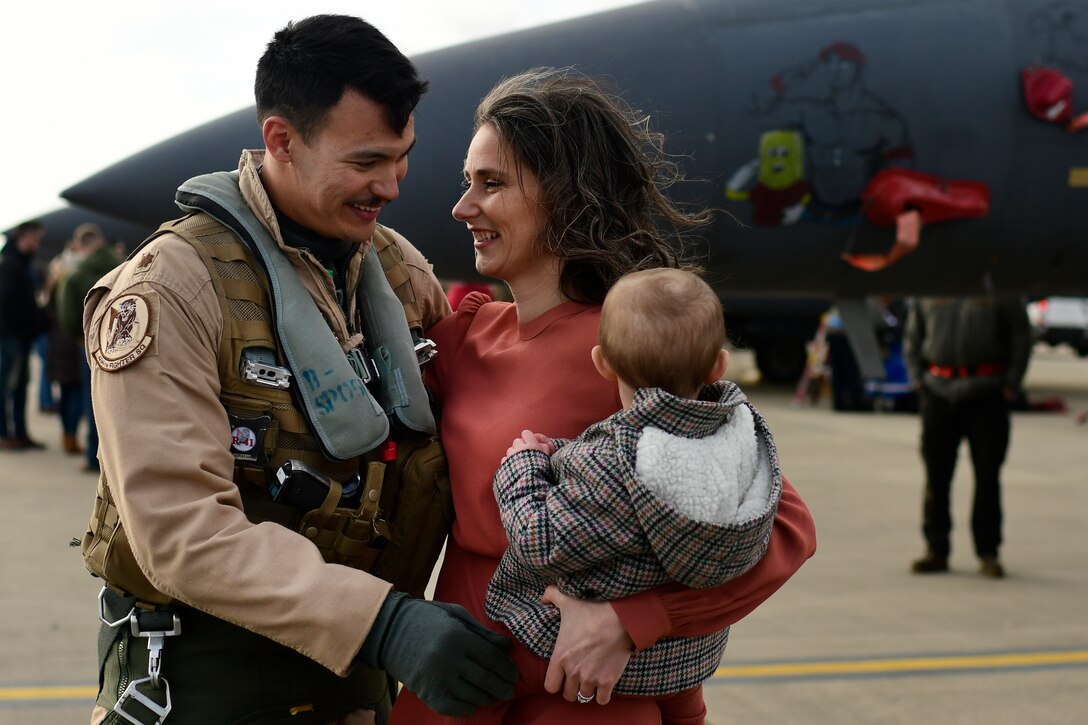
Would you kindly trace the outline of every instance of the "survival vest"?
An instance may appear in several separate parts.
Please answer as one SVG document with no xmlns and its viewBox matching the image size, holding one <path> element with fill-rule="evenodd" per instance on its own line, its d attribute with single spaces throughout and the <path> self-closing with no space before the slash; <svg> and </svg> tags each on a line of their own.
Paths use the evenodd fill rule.
<svg viewBox="0 0 1088 725">
<path fill-rule="evenodd" d="M 281 300 L 270 291 L 274 282 L 253 251 L 233 230 L 204 211 L 198 211 L 164 225 L 144 243 L 164 234 L 175 234 L 193 246 L 208 270 L 223 313 L 224 324 L 219 353 L 220 398 L 231 422 L 235 474 L 247 517 L 254 522 L 272 521 L 295 529 L 318 547 L 326 561 L 366 570 L 393 583 L 396 589 L 421 596 L 453 520 L 447 462 L 437 438 L 415 356 L 415 345 L 402 319 L 421 335 L 422 324 L 406 266 L 393 234 L 378 226 L 354 292 L 367 334 L 366 349 L 372 359 L 367 372 L 387 381 L 373 398 L 364 384 L 359 391 L 382 416 L 379 426 L 364 432 L 362 455 L 342 459 L 329 455 L 325 441 L 319 439 L 299 397 L 316 389 L 292 368 L 289 377 L 260 380 L 261 373 L 289 370 L 282 340 L 300 333 L 275 328 L 275 306 L 316 307 L 310 298 Z M 90 526 L 82 544 L 87 568 L 119 589 L 149 603 L 162 604 L 170 599 L 155 590 L 135 563 L 103 473 Z M 277 470 L 289 460 L 300 461 L 334 481 L 320 505 L 310 510 L 273 500 L 268 491 Z M 354 508 L 340 508 L 342 485 L 358 474 L 362 477 L 362 491 Z M 310 346 L 326 342 L 327 323 L 302 329 Z M 231 215 L 249 214 L 251 224 L 259 224 L 247 207 L 233 204 Z M 389 297 L 375 302 L 375 288 Z M 329 332 L 326 345 L 340 346 Z M 418 390 L 413 402 L 406 390 Z M 414 406 L 414 415 L 402 414 Z"/>
</svg>

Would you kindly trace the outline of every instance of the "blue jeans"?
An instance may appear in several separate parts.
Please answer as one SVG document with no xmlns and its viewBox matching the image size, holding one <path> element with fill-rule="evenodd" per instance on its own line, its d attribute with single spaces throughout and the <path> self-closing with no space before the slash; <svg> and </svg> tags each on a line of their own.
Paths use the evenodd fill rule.
<svg viewBox="0 0 1088 725">
<path fill-rule="evenodd" d="M 83 383 L 61 383 L 58 407 L 58 411 L 61 422 L 62 430 L 65 435 L 75 437 L 78 432 L 78 426 L 83 414 L 84 404 Z"/>
<path fill-rule="evenodd" d="M 34 349 L 38 356 L 41 363 L 41 372 L 38 389 L 38 400 L 39 410 L 44 411 L 56 407 L 57 403 L 54 394 L 52 383 L 49 376 L 49 334 L 43 334 L 34 340 Z"/>
<path fill-rule="evenodd" d="M 0 340 L 0 438 L 10 438 L 21 439 L 27 437 L 26 418 L 26 401 L 29 382 L 29 358 L 33 341 L 20 337 L 2 336 Z"/>
<path fill-rule="evenodd" d="M 84 410 L 86 414 L 88 429 L 86 452 L 87 468 L 93 470 L 99 470 L 97 455 L 99 442 L 91 396 L 91 371 L 84 352 L 82 356 L 83 396 Z"/>
</svg>

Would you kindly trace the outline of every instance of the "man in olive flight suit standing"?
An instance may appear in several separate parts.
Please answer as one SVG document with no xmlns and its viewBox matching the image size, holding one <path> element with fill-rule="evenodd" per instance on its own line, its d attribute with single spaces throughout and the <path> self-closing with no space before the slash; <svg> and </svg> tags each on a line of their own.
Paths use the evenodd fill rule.
<svg viewBox="0 0 1088 725">
<path fill-rule="evenodd" d="M 961 441 L 968 440 L 975 477 L 975 489 L 970 522 L 981 575 L 999 580 L 1006 573 L 999 559 L 1003 519 L 999 478 L 1010 440 L 1010 405 L 1019 390 L 1028 365 L 1032 339 L 1024 301 L 1014 298 L 979 297 L 971 298 L 926 298 L 912 301 L 906 329 L 904 355 L 911 378 L 920 391 L 921 448 L 926 474 L 922 530 L 927 546 L 925 554 L 910 565 L 914 574 L 946 573 L 951 546 L 951 485 Z"/>
</svg>

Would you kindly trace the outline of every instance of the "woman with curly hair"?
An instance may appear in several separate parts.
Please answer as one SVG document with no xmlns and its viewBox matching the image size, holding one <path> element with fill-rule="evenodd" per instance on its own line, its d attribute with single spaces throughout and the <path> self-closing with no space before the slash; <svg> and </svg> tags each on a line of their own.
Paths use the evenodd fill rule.
<svg viewBox="0 0 1088 725">
<path fill-rule="evenodd" d="M 479 620 L 509 637 L 509 630 L 484 616 L 485 592 L 508 544 L 491 483 L 512 439 L 526 428 L 556 437 L 571 437 L 622 408 L 616 386 L 597 374 L 589 353 L 597 343 L 602 301 L 617 279 L 639 269 L 682 266 L 682 233 L 709 221 L 707 210 L 684 211 L 668 199 L 666 189 L 681 179 L 677 168 L 664 153 L 662 136 L 652 131 L 648 120 L 591 80 L 568 71 L 537 69 L 500 82 L 480 103 L 464 167 L 464 193 L 452 214 L 469 228 L 478 272 L 507 284 L 514 302 L 493 302 L 477 292 L 466 297 L 457 312 L 429 330 L 442 351 L 428 370 L 428 382 L 438 403 L 457 516 L 440 574 L 434 599 L 463 605 Z M 561 611 L 562 625 L 552 657 L 546 662 L 515 641 L 511 652 L 521 671 L 514 701 L 478 711 L 471 722 L 544 723 L 701 723 L 706 713 L 700 688 L 657 698 L 611 694 L 631 655 L 664 638 L 715 633 L 744 617 L 782 585 L 815 550 L 812 517 L 793 487 L 785 483 L 765 558 L 748 573 L 719 586 L 698 590 L 671 583 L 622 600 L 604 601 L 576 600 L 551 587 L 545 597 Z M 402 692 L 392 714 L 395 723 L 444 722 L 409 692 Z"/>
</svg>

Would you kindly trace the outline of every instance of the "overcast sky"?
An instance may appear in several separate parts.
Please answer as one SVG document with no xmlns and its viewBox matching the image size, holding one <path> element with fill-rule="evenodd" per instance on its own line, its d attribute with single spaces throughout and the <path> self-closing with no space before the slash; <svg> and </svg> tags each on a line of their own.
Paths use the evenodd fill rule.
<svg viewBox="0 0 1088 725">
<path fill-rule="evenodd" d="M 0 95 L 3 99 L 3 191 L 0 195 L 0 230 L 64 205 L 59 192 L 105 167 L 162 140 L 253 103 L 252 88 L 255 65 L 272 35 L 289 21 L 305 15 L 328 12 L 360 15 L 378 27 L 408 55 L 633 3 L 640 0 L 551 0 L 545 3 L 522 0 L 395 0 L 381 3 L 343 0 L 260 0 L 188 0 L 184 2 L 138 0 L 11 0 L 5 7 L 0 38 Z"/>
</svg>

